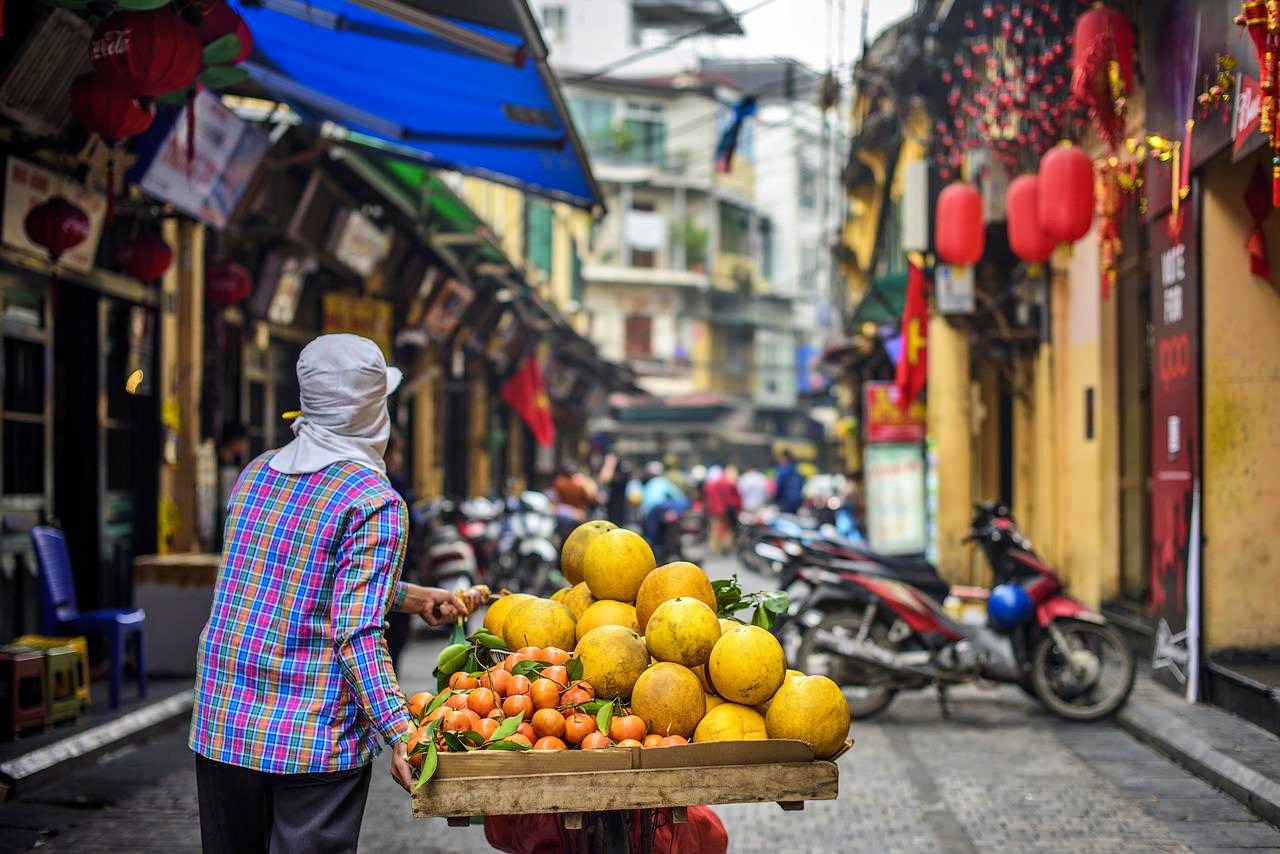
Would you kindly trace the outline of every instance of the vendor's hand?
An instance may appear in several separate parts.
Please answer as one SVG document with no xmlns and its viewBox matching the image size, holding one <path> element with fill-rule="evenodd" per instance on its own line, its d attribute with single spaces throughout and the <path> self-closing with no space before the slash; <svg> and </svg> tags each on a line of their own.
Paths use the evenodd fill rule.
<svg viewBox="0 0 1280 854">
<path fill-rule="evenodd" d="M 490 593 L 487 587 L 480 586 L 468 588 L 460 594 L 462 604 L 465 609 L 467 615 L 473 614 L 477 610 L 488 602 Z"/>
<path fill-rule="evenodd" d="M 408 792 L 412 792 L 413 778 L 413 770 L 408 760 L 406 744 L 402 741 L 397 741 L 393 748 L 390 772 L 395 781 Z"/>
<path fill-rule="evenodd" d="M 436 626 L 448 624 L 459 618 L 465 617 L 466 613 L 457 599 L 448 591 L 438 588 L 425 588 L 423 605 L 418 613 L 429 626 Z"/>
</svg>

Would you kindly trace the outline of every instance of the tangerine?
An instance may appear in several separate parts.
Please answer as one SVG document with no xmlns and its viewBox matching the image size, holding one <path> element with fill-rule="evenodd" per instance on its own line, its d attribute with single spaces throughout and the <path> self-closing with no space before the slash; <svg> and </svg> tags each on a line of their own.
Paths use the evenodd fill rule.
<svg viewBox="0 0 1280 854">
<path fill-rule="evenodd" d="M 635 739 L 627 738 L 628 739 L 623 739 L 616 742 L 615 746 L 620 747 L 635 747 L 639 748 L 643 746 L 641 742 Z"/>
<path fill-rule="evenodd" d="M 679 735 L 668 735 L 670 736 L 663 737 L 659 746 L 664 747 L 676 746 L 686 744 L 688 743 L 688 739 Z"/>
<path fill-rule="evenodd" d="M 411 697 L 408 702 L 408 708 L 411 715 L 416 719 L 420 717 L 433 698 L 432 694 L 428 692 L 418 692 Z"/>
<path fill-rule="evenodd" d="M 495 706 L 496 698 L 495 694 L 491 689 L 480 687 L 471 691 L 467 696 L 467 707 L 481 717 L 485 717 Z"/>
<path fill-rule="evenodd" d="M 444 717 L 444 715 L 453 710 L 448 705 L 441 705 L 432 712 L 427 715 L 423 720 L 423 724 L 431 723 Z"/>
<path fill-rule="evenodd" d="M 463 711 L 463 713 L 468 719 L 467 731 L 476 731 L 482 719 L 477 713 L 469 709 Z"/>
<path fill-rule="evenodd" d="M 559 738 L 566 734 L 566 722 L 564 716 L 554 708 L 544 708 L 535 712 L 531 721 L 532 727 L 536 735 L 540 737 L 553 736 Z"/>
<path fill-rule="evenodd" d="M 530 717 L 534 710 L 532 698 L 525 694 L 512 694 L 505 699 L 502 706 L 503 713 L 507 716 L 513 716 L 523 714 L 526 719 Z"/>
<path fill-rule="evenodd" d="M 468 695 L 464 693 L 456 693 L 447 698 L 444 705 L 449 709 L 460 710 L 467 708 L 467 699 Z"/>
<path fill-rule="evenodd" d="M 531 687 L 531 683 L 528 677 L 521 675 L 513 675 L 508 681 L 506 696 L 519 695 L 526 695 L 530 693 Z"/>
<path fill-rule="evenodd" d="M 479 683 L 477 679 L 471 676 L 465 671 L 459 671 L 450 676 L 448 686 L 454 690 L 468 690 L 474 688 L 479 687 Z"/>
<path fill-rule="evenodd" d="M 617 742 L 628 739 L 638 741 L 644 737 L 646 730 L 645 722 L 636 715 L 629 714 L 621 716 L 617 716 L 612 719 L 609 736 Z"/>
<path fill-rule="evenodd" d="M 519 662 L 530 660 L 528 657 L 517 652 L 512 652 L 504 660 L 502 667 L 509 672 L 514 670 L 516 664 L 521 663 Z"/>
<path fill-rule="evenodd" d="M 534 750 L 550 750 L 561 751 L 567 749 L 566 745 L 560 738 L 552 736 L 546 736 L 538 739 L 534 745 Z"/>
<path fill-rule="evenodd" d="M 552 646 L 544 648 L 544 659 L 553 666 L 564 665 L 571 656 L 571 652 Z"/>
<path fill-rule="evenodd" d="M 532 741 L 525 735 L 521 733 L 516 733 L 507 737 L 505 740 L 513 743 L 522 744 L 531 747 L 533 746 Z"/>
<path fill-rule="evenodd" d="M 581 742 L 581 749 L 586 750 L 592 749 L 607 748 L 611 746 L 609 738 L 596 730 L 586 735 Z"/>
<path fill-rule="evenodd" d="M 479 683 L 481 687 L 491 689 L 497 696 L 504 696 L 511 677 L 511 675 L 507 670 L 500 668 L 491 668 L 479 677 Z"/>
<path fill-rule="evenodd" d="M 560 699 L 560 704 L 563 706 L 576 707 L 588 702 L 594 698 L 591 692 L 585 690 L 579 686 L 575 686 L 570 688 L 563 693 Z"/>
<path fill-rule="evenodd" d="M 549 679 L 540 678 L 531 684 L 530 696 L 535 709 L 542 709 L 553 708 L 558 705 L 560 700 L 561 686 Z"/>
<path fill-rule="evenodd" d="M 484 718 L 478 725 L 475 730 L 479 734 L 487 741 L 492 738 L 499 725 L 498 719 L 490 718 Z"/>
<path fill-rule="evenodd" d="M 653 748 L 661 746 L 664 737 L 658 733 L 651 733 L 646 735 L 642 741 L 642 746 L 645 748 Z"/>
<path fill-rule="evenodd" d="M 597 722 L 594 716 L 581 712 L 575 712 L 565 717 L 565 740 L 571 744 L 581 744 L 588 735 L 598 732 Z"/>
<path fill-rule="evenodd" d="M 496 705 L 488 714 L 485 718 L 495 719 L 500 721 L 504 716 L 500 705 Z"/>
<path fill-rule="evenodd" d="M 541 677 L 552 681 L 558 685 L 562 690 L 567 686 L 569 682 L 567 670 L 563 665 L 552 665 L 543 669 L 541 673 Z"/>
<path fill-rule="evenodd" d="M 456 710 L 450 712 L 445 716 L 442 729 L 449 731 L 467 731 L 470 727 L 470 720 L 466 712 Z"/>
<path fill-rule="evenodd" d="M 541 657 L 542 652 L 541 648 L 534 646 L 523 646 L 516 650 L 516 653 L 525 656 L 530 660 L 537 661 L 541 661 Z"/>
<path fill-rule="evenodd" d="M 517 733 L 522 735 L 530 740 L 530 742 L 536 740 L 536 735 L 534 730 L 529 722 L 525 721 L 519 724 L 516 731 Z"/>
</svg>

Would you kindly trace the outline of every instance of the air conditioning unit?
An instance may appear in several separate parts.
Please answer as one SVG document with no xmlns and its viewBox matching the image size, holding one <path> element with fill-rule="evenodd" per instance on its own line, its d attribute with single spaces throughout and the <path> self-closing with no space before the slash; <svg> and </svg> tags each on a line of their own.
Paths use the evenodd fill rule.
<svg viewBox="0 0 1280 854">
<path fill-rule="evenodd" d="M 57 135 L 65 129 L 70 120 L 70 88 L 73 81 L 91 68 L 90 48 L 92 29 L 88 22 L 67 10 L 54 9 L 32 31 L 8 67 L 0 87 L 0 112 L 19 124 L 27 132 L 38 135 Z"/>
</svg>

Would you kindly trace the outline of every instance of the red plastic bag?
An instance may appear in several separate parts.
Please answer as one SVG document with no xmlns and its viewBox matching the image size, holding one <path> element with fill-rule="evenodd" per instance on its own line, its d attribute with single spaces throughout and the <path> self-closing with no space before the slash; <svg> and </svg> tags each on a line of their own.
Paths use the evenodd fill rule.
<svg viewBox="0 0 1280 854">
<path fill-rule="evenodd" d="M 558 813 L 511 816 L 489 816 L 485 822 L 485 838 L 495 849 L 512 854 L 553 854 L 557 852 L 577 852 L 581 843 L 586 845 L 585 831 L 564 830 Z M 677 851 L 681 854 L 727 854 L 727 833 L 721 821 L 711 808 L 704 806 L 688 807 L 688 822 L 681 824 L 672 823 L 669 810 L 652 810 L 654 827 L 652 850 L 658 854 Z M 640 811 L 632 811 L 630 817 L 633 851 L 641 851 Z"/>
</svg>

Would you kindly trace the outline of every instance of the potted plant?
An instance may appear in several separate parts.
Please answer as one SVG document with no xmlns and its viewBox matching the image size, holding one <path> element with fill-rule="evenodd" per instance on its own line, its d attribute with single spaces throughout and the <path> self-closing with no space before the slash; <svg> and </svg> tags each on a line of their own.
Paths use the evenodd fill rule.
<svg viewBox="0 0 1280 854">
<path fill-rule="evenodd" d="M 673 225 L 673 239 L 684 247 L 686 268 L 694 272 L 701 273 L 705 271 L 706 252 L 708 240 L 708 233 L 706 229 L 699 226 L 692 218 L 687 217 Z"/>
</svg>

